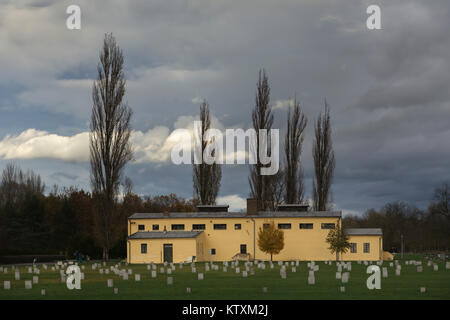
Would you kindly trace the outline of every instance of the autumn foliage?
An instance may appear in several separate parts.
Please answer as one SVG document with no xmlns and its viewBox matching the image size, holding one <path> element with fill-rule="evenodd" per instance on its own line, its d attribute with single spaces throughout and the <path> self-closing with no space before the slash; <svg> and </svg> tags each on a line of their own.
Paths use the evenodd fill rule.
<svg viewBox="0 0 450 320">
<path fill-rule="evenodd" d="M 258 235 L 258 246 L 260 250 L 270 255 L 272 260 L 272 256 L 281 252 L 284 247 L 284 235 L 283 231 L 276 228 L 274 222 L 259 230 Z"/>
</svg>

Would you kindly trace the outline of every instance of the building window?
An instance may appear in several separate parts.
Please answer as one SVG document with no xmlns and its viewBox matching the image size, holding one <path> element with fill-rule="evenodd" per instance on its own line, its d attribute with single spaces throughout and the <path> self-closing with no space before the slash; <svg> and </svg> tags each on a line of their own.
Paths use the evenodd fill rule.
<svg viewBox="0 0 450 320">
<path fill-rule="evenodd" d="M 144 231 L 145 229 L 145 225 L 138 225 L 138 230 L 140 231 Z"/>
<path fill-rule="evenodd" d="M 226 226 L 228 225 L 224 224 L 214 224 L 214 230 L 226 230 Z"/>
<path fill-rule="evenodd" d="M 172 230 L 183 230 L 185 229 L 185 225 L 183 224 L 172 224 L 171 227 Z"/>
<path fill-rule="evenodd" d="M 357 253 L 357 244 L 355 243 L 350 243 L 350 252 L 353 253 Z"/>
<path fill-rule="evenodd" d="M 141 254 L 146 254 L 147 252 L 147 244 L 141 244 Z"/>
<path fill-rule="evenodd" d="M 291 224 L 289 223 L 282 223 L 278 224 L 278 229 L 291 229 Z"/>
<path fill-rule="evenodd" d="M 299 228 L 302 229 L 313 229 L 313 223 L 300 223 Z"/>
<path fill-rule="evenodd" d="M 210 253 L 211 255 L 215 255 L 216 253 L 216 249 L 214 248 L 212 249 L 210 249 Z"/>
<path fill-rule="evenodd" d="M 157 224 L 153 224 L 152 229 L 152 230 L 156 231 L 159 230 L 159 225 Z"/>
<path fill-rule="evenodd" d="M 243 254 L 247 254 L 247 248 L 246 244 L 241 244 L 240 247 L 240 253 Z"/>
<path fill-rule="evenodd" d="M 193 230 L 205 230 L 206 228 L 205 224 L 193 224 L 192 227 Z"/>
<path fill-rule="evenodd" d="M 270 226 L 270 224 L 266 223 L 264 224 L 263 225 L 263 229 L 268 229 Z"/>
<path fill-rule="evenodd" d="M 366 253 L 370 253 L 370 243 L 364 243 L 363 246 L 363 252 Z"/>
<path fill-rule="evenodd" d="M 235 224 L 235 230 L 241 230 L 241 224 Z"/>
<path fill-rule="evenodd" d="M 335 228 L 335 224 L 333 223 L 322 223 L 321 226 L 322 229 L 333 229 Z"/>
</svg>

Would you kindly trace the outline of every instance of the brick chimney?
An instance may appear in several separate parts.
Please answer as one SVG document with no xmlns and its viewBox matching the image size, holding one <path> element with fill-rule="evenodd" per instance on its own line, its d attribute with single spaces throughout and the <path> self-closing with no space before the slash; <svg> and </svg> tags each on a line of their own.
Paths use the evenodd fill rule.
<svg viewBox="0 0 450 320">
<path fill-rule="evenodd" d="M 257 215 L 260 208 L 258 200 L 255 198 L 248 198 L 247 201 L 247 215 Z"/>
</svg>

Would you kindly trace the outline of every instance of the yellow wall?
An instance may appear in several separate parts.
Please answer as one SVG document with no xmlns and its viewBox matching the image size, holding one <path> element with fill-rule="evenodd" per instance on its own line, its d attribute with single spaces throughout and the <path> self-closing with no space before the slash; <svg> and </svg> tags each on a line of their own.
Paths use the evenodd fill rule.
<svg viewBox="0 0 450 320">
<path fill-rule="evenodd" d="M 353 260 L 366 261 L 382 260 L 383 256 L 382 255 L 383 250 L 382 249 L 382 237 L 373 235 L 353 235 L 349 237 L 349 243 L 356 243 L 356 253 L 351 253 L 350 249 L 339 259 L 348 261 Z M 369 253 L 364 253 L 363 246 L 364 243 L 370 243 L 370 248 Z"/>
<path fill-rule="evenodd" d="M 163 263 L 163 250 L 164 244 L 173 244 L 173 262 L 175 263 L 187 261 L 188 257 L 197 255 L 197 245 L 202 246 L 201 235 L 196 238 L 192 238 L 182 239 L 178 238 L 166 239 L 134 239 L 128 240 L 127 247 L 127 255 L 129 263 Z M 147 244 L 147 254 L 141 254 L 141 244 Z"/>
<path fill-rule="evenodd" d="M 167 231 L 171 231 L 171 224 L 185 224 L 185 231 L 192 231 L 192 224 L 205 224 L 206 228 L 195 242 L 191 238 L 181 239 L 176 239 L 170 242 L 166 239 L 138 240 L 129 240 L 132 244 L 132 263 L 138 263 L 147 262 L 151 255 L 157 256 L 158 261 L 162 262 L 162 243 L 168 243 L 174 243 L 174 262 L 185 261 L 188 256 L 197 256 L 197 261 L 230 261 L 234 255 L 240 252 L 240 245 L 245 244 L 252 259 L 269 260 L 271 256 L 259 250 L 257 243 L 259 228 L 262 228 L 264 223 L 274 222 L 276 226 L 280 223 L 291 223 L 291 229 L 283 230 L 285 239 L 285 247 L 279 254 L 273 256 L 273 260 L 335 260 L 337 255 L 331 254 L 325 241 L 329 229 L 321 229 L 321 223 L 340 223 L 341 219 L 337 217 L 297 217 L 253 218 L 243 217 L 241 218 L 176 218 L 154 219 L 133 219 L 129 220 L 128 230 L 130 235 L 138 231 L 138 225 L 143 224 L 146 231 L 152 231 L 152 224 L 159 224 L 159 231 L 163 231 L 165 226 Z M 382 247 L 382 241 L 380 236 L 351 236 L 351 242 L 357 242 L 357 254 L 346 253 L 341 259 L 348 260 L 378 260 L 382 258 L 380 251 Z M 148 254 L 143 258 L 140 253 L 140 244 L 143 240 L 148 242 Z M 299 229 L 299 223 L 313 223 L 313 229 Z M 227 224 L 227 230 L 213 230 L 213 224 Z M 370 242 L 370 254 L 363 254 L 363 242 Z M 212 255 L 208 253 L 211 248 L 216 249 L 216 254 Z M 235 230 L 235 224 L 241 224 L 241 230 Z M 252 236 L 255 229 L 255 237 Z M 150 251 L 152 247 L 155 251 Z"/>
</svg>

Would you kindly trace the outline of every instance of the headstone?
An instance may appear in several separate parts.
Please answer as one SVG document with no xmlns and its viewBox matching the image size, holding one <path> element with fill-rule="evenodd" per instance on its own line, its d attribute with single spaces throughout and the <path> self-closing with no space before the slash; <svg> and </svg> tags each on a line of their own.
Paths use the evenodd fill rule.
<svg viewBox="0 0 450 320">
<path fill-rule="evenodd" d="M 105 269 L 104 271 L 107 276 L 109 273 L 109 269 Z"/>
<path fill-rule="evenodd" d="M 32 289 L 32 284 L 31 280 L 25 280 L 25 289 Z"/>
<path fill-rule="evenodd" d="M 128 269 L 128 274 L 131 275 L 133 271 L 131 270 L 133 269 Z"/>
<path fill-rule="evenodd" d="M 169 285 L 173 285 L 173 277 L 168 277 L 167 280 L 167 284 Z"/>
<path fill-rule="evenodd" d="M 426 292 L 426 288 L 424 287 L 420 287 L 420 293 L 425 293 Z"/>
<path fill-rule="evenodd" d="M 151 266 L 149 265 L 147 265 L 147 270 L 150 270 L 151 268 Z"/>
<path fill-rule="evenodd" d="M 186 288 L 186 293 L 191 293 L 191 288 L 189 287 Z"/>
<path fill-rule="evenodd" d="M 140 274 L 135 274 L 135 281 L 139 282 L 141 279 L 141 278 Z"/>
<path fill-rule="evenodd" d="M 266 293 L 268 292 L 268 288 L 267 287 L 263 287 L 263 292 Z"/>
<path fill-rule="evenodd" d="M 248 276 L 247 271 L 243 271 L 242 274 L 243 277 L 246 278 Z"/>
<path fill-rule="evenodd" d="M 423 267 L 421 266 L 417 266 L 417 272 L 422 272 L 423 271 Z"/>
<path fill-rule="evenodd" d="M 85 275 L 82 271 L 82 273 L 80 273 L 80 279 L 83 280 L 85 279 Z"/>
<path fill-rule="evenodd" d="M 250 275 L 254 275 L 255 273 L 254 269 L 252 269 L 254 268 L 250 269 Z"/>
<path fill-rule="evenodd" d="M 113 287 L 113 279 L 108 279 L 107 282 L 107 287 Z"/>
<path fill-rule="evenodd" d="M 119 292 L 118 288 L 114 288 L 114 294 L 118 294 Z"/>
<path fill-rule="evenodd" d="M 208 264 L 205 265 L 205 270 L 206 272 L 210 271 L 210 268 Z"/>
<path fill-rule="evenodd" d="M 401 269 L 398 269 L 398 267 L 395 271 L 396 276 L 400 276 L 401 274 Z"/>
<path fill-rule="evenodd" d="M 340 292 L 343 292 L 341 293 L 345 292 L 345 287 L 343 286 L 340 287 Z"/>
<path fill-rule="evenodd" d="M 434 263 L 433 268 L 434 271 L 438 271 L 438 266 L 439 265 L 435 264 Z"/>
<path fill-rule="evenodd" d="M 450 269 L 450 262 L 446 262 L 446 269 Z"/>
<path fill-rule="evenodd" d="M 123 280 L 128 280 L 129 278 L 129 277 L 128 273 L 124 272 L 126 273 L 122 273 L 122 276 Z"/>
<path fill-rule="evenodd" d="M 295 273 L 296 271 L 296 267 L 292 267 L 292 273 Z"/>
<path fill-rule="evenodd" d="M 15 273 L 15 280 L 20 280 L 20 274 L 19 270 L 16 270 Z"/>
<path fill-rule="evenodd" d="M 349 272 L 344 272 L 342 275 L 341 279 L 342 283 L 348 283 L 349 279 Z"/>
<path fill-rule="evenodd" d="M 192 268 L 192 273 L 196 273 L 196 268 L 194 268 L 196 267 Z"/>
<path fill-rule="evenodd" d="M 165 270 L 162 266 L 160 269 L 160 273 L 164 273 L 165 271 Z"/>
<path fill-rule="evenodd" d="M 198 280 L 203 280 L 204 278 L 204 274 L 202 273 L 198 273 Z"/>
<path fill-rule="evenodd" d="M 6 290 L 10 290 L 11 286 L 11 282 L 9 281 L 4 281 L 4 289 Z"/>
<path fill-rule="evenodd" d="M 167 270 L 167 274 L 170 274 L 168 275 L 172 274 L 172 269 L 170 268 L 168 269 Z"/>
<path fill-rule="evenodd" d="M 227 267 L 225 265 L 223 268 L 223 272 L 227 272 Z"/>
<path fill-rule="evenodd" d="M 286 279 L 286 273 L 284 272 L 280 272 L 280 275 L 282 279 Z"/>
<path fill-rule="evenodd" d="M 382 276 L 383 278 L 387 278 L 388 276 L 388 271 L 386 267 L 383 267 L 382 270 Z"/>
<path fill-rule="evenodd" d="M 156 278 L 157 274 L 155 270 L 152 270 L 151 274 L 152 278 Z"/>
<path fill-rule="evenodd" d="M 41 295 L 44 296 L 46 295 L 46 289 L 41 289 Z"/>
<path fill-rule="evenodd" d="M 240 269 L 238 266 L 236 269 L 236 273 L 239 274 L 240 273 Z"/>
<path fill-rule="evenodd" d="M 308 284 L 310 285 L 314 285 L 315 283 L 315 277 L 313 276 L 309 276 L 308 279 Z"/>
<path fill-rule="evenodd" d="M 33 284 L 38 284 L 39 280 L 38 276 L 33 276 L 33 281 L 32 279 Z"/>
<path fill-rule="evenodd" d="M 336 272 L 336 279 L 341 279 L 342 277 L 342 276 L 341 272 Z"/>
</svg>

